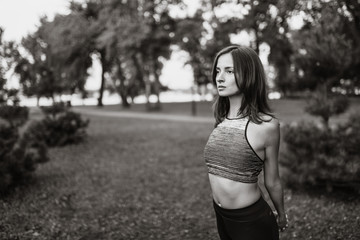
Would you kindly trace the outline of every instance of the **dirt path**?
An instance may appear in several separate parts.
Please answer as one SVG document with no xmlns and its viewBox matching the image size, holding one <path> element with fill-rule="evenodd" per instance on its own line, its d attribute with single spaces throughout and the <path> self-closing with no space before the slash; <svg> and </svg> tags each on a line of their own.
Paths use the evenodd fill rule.
<svg viewBox="0 0 360 240">
<path fill-rule="evenodd" d="M 175 115 L 168 114 L 154 113 L 149 113 L 131 112 L 121 111 L 117 112 L 113 111 L 91 109 L 77 108 L 73 108 L 73 110 L 77 112 L 85 115 L 102 116 L 114 117 L 123 118 L 149 119 L 154 120 L 160 120 L 177 121 L 184 122 L 207 123 L 212 123 L 214 122 L 213 118 L 209 117 L 195 117 L 191 116 Z"/>
</svg>

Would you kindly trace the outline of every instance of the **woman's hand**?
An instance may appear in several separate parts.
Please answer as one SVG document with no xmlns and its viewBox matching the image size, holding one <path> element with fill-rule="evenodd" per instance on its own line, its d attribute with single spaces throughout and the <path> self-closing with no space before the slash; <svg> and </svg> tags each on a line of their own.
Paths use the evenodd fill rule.
<svg viewBox="0 0 360 240">
<path fill-rule="evenodd" d="M 283 215 L 278 215 L 277 219 L 278 225 L 280 231 L 284 231 L 288 226 L 288 219 L 287 214 L 281 214 Z"/>
</svg>

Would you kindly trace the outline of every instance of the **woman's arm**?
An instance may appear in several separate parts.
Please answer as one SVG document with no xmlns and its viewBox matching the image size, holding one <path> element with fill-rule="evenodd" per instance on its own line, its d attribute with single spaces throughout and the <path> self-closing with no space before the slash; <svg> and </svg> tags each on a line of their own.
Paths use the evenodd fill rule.
<svg viewBox="0 0 360 240">
<path fill-rule="evenodd" d="M 264 178 L 265 186 L 275 207 L 278 214 L 278 225 L 281 230 L 285 229 L 287 225 L 287 218 L 284 207 L 284 201 L 283 190 L 279 172 L 278 155 L 279 151 L 280 139 L 280 128 L 278 120 L 273 118 L 270 122 L 265 123 L 265 157 L 264 174 Z"/>
</svg>

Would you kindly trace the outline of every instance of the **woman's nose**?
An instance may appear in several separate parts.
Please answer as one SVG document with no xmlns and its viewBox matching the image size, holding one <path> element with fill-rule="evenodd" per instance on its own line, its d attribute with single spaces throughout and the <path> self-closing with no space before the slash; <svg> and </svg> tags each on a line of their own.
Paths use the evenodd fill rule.
<svg viewBox="0 0 360 240">
<path fill-rule="evenodd" d="M 225 80 L 221 77 L 217 77 L 216 81 L 219 83 L 223 83 L 224 81 Z"/>
<path fill-rule="evenodd" d="M 222 73 L 218 73 L 216 77 L 216 81 L 219 82 L 224 82 L 223 74 Z"/>
</svg>

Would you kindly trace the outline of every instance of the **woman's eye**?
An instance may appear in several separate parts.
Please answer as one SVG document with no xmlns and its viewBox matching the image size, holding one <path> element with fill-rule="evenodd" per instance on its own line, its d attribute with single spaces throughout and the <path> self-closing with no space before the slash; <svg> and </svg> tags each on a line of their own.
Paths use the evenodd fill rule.
<svg viewBox="0 0 360 240">
<path fill-rule="evenodd" d="M 227 70 L 228 75 L 229 74 L 233 74 L 233 71 L 231 70 Z"/>
</svg>

